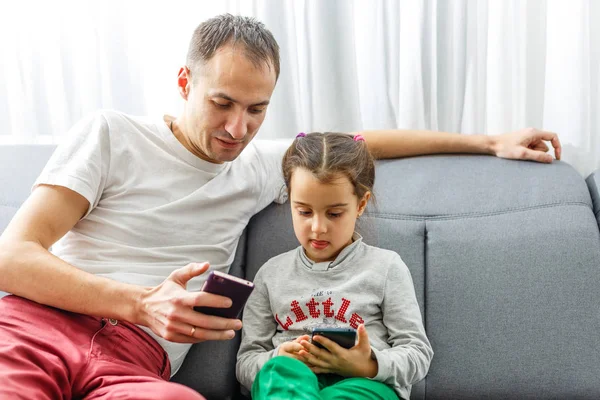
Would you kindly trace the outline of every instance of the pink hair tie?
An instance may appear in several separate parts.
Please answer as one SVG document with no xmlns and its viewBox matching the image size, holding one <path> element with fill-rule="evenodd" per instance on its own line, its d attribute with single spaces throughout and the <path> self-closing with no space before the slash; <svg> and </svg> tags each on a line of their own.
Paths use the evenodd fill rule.
<svg viewBox="0 0 600 400">
<path fill-rule="evenodd" d="M 353 141 L 365 141 L 364 137 L 362 135 L 358 134 L 356 135 L 355 135 L 353 139 L 355 140 Z"/>
<path fill-rule="evenodd" d="M 303 132 L 301 132 L 297 134 L 296 138 L 299 138 L 304 137 L 307 135 Z"/>
</svg>

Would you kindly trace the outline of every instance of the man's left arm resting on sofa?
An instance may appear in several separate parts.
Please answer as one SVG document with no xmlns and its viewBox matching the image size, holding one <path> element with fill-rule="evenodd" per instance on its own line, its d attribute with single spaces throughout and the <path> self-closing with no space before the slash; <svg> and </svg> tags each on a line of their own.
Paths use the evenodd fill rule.
<svg viewBox="0 0 600 400">
<path fill-rule="evenodd" d="M 473 153 L 494 155 L 501 158 L 530 160 L 547 163 L 552 162 L 553 158 L 548 152 L 549 148 L 545 141 L 550 142 L 555 152 L 556 159 L 560 161 L 561 153 L 561 146 L 557 134 L 531 128 L 527 128 L 513 132 L 497 135 L 472 135 L 420 130 L 378 130 L 354 132 L 363 136 L 374 156 L 379 159 L 405 157 L 429 154 L 452 153 Z"/>
</svg>

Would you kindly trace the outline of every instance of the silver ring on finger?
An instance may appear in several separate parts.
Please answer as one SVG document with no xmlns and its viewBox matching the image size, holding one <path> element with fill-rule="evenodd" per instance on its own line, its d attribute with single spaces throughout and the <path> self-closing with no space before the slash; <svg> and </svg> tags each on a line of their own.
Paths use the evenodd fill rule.
<svg viewBox="0 0 600 400">
<path fill-rule="evenodd" d="M 191 329 L 190 336 L 191 336 L 193 337 L 196 330 L 196 327 L 194 326 L 193 325 Z"/>
</svg>

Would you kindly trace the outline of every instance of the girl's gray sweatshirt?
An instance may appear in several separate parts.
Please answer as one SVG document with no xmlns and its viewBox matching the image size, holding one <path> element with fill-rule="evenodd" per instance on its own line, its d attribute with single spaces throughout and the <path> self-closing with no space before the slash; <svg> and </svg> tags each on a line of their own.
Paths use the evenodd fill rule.
<svg viewBox="0 0 600 400">
<path fill-rule="evenodd" d="M 431 346 L 425 332 L 410 272 L 397 253 L 367 245 L 355 234 L 356 240 L 342 251 L 333 262 L 315 263 L 306 257 L 302 246 L 273 258 L 260 268 L 254 280 L 255 288 L 246 305 L 243 317 L 242 343 L 238 353 L 236 372 L 239 381 L 250 390 L 257 373 L 270 358 L 277 355 L 279 344 L 310 333 L 313 327 L 333 326 L 357 328 L 361 323 L 365 325 L 372 349 L 372 356 L 378 361 L 378 373 L 373 379 L 392 386 L 400 398 L 409 399 L 411 386 L 426 376 L 433 354 Z"/>
</svg>

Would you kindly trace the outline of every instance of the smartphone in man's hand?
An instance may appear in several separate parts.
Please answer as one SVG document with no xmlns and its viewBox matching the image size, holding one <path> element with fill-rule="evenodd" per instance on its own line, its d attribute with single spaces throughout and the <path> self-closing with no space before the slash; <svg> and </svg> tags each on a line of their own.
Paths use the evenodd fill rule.
<svg viewBox="0 0 600 400">
<path fill-rule="evenodd" d="M 355 346 L 356 340 L 356 330 L 352 328 L 338 327 L 319 327 L 312 330 L 311 343 L 320 348 L 325 348 L 321 344 L 313 340 L 312 337 L 317 335 L 325 337 L 339 345 L 344 348 L 349 349 Z"/>
<path fill-rule="evenodd" d="M 207 307 L 203 306 L 199 307 L 194 307 L 194 310 L 204 314 L 218 316 L 226 318 L 235 319 L 239 317 L 249 296 L 254 288 L 254 283 L 219 271 L 211 271 L 201 290 L 210 293 L 228 297 L 232 300 L 232 306 L 228 308 L 223 308 Z"/>
</svg>

